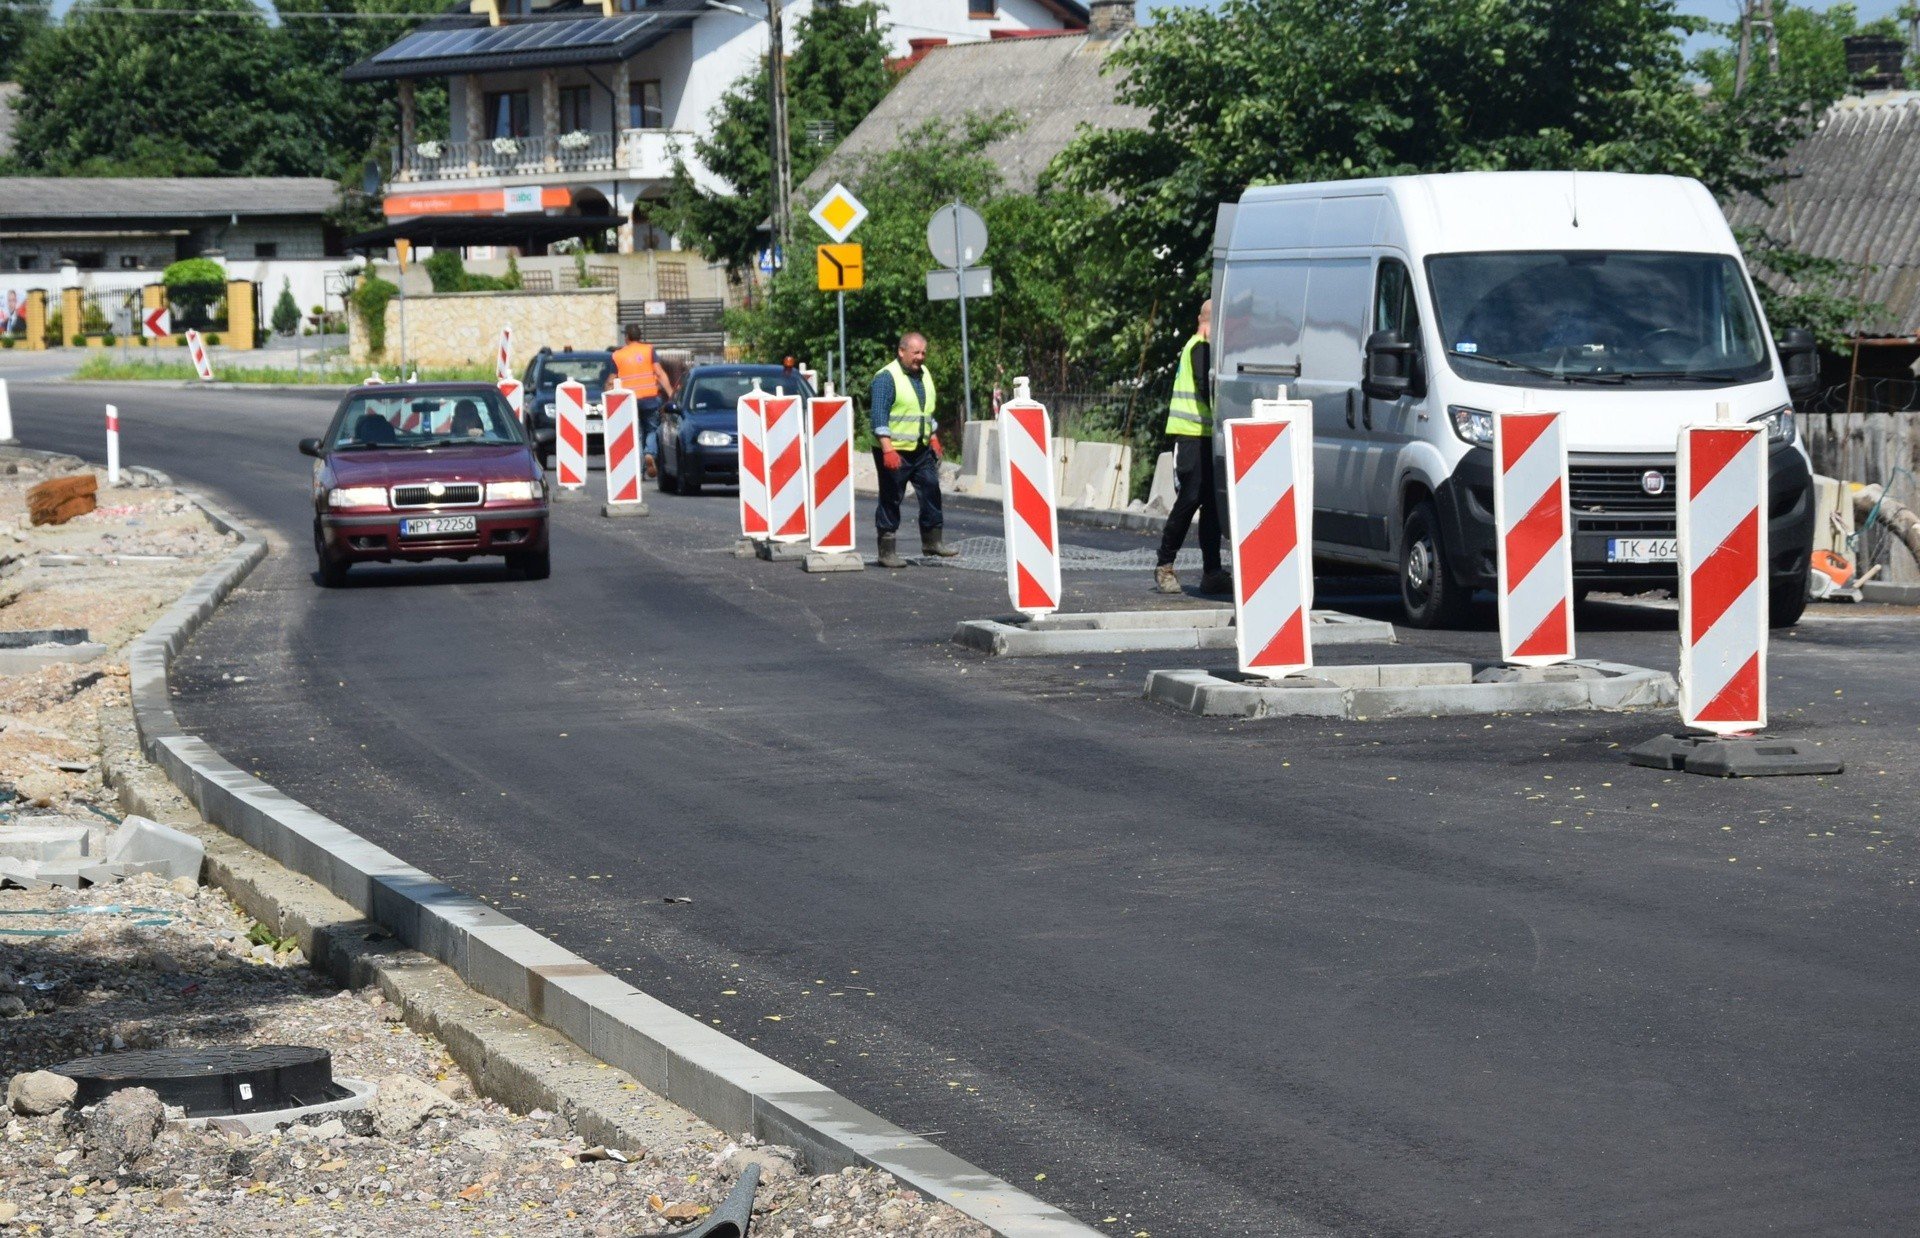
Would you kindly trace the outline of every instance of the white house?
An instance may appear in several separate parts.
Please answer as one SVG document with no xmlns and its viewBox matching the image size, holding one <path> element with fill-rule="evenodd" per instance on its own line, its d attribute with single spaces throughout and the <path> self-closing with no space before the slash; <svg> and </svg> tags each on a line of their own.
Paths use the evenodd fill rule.
<svg viewBox="0 0 1920 1238">
<path fill-rule="evenodd" d="M 765 64 L 768 28 L 763 0 L 470 0 L 472 9 L 435 18 L 346 72 L 347 80 L 397 80 L 401 107 L 400 159 L 383 209 L 391 222 L 438 215 L 483 219 L 513 215 L 586 216 L 617 221 L 622 251 L 670 245 L 647 221 L 648 201 L 664 196 L 677 156 L 690 159 L 692 140 L 707 133 L 713 108 L 737 79 Z M 932 43 L 973 41 L 1023 32 L 1085 29 L 1088 15 L 1082 0 L 882 0 L 896 55 L 918 52 Z M 415 122 L 413 82 L 446 78 L 450 97 L 449 133 L 423 133 Z M 782 8 L 789 52 L 797 20 L 811 10 L 814 0 L 790 0 Z"/>
</svg>

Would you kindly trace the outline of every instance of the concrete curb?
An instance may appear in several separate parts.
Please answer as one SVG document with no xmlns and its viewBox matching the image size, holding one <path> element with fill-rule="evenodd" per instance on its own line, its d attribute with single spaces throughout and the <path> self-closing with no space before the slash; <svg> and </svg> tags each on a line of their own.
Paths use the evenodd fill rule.
<svg viewBox="0 0 1920 1238">
<path fill-rule="evenodd" d="M 1878 581 L 1869 581 L 1860 586 L 1863 601 L 1870 603 L 1898 605 L 1920 606 L 1920 584 L 1900 584 Z"/>
<path fill-rule="evenodd" d="M 195 494 L 212 523 L 243 538 L 242 546 L 209 571 L 150 629 L 129 646 L 130 689 L 140 747 L 208 821 L 294 872 L 310 877 L 346 904 L 391 931 L 400 941 L 449 966 L 470 987 L 537 1021 L 715 1126 L 795 1148 L 817 1173 L 855 1165 L 876 1167 L 1011 1238 L 1082 1238 L 1098 1231 L 862 1108 L 830 1089 L 652 998 L 475 898 L 465 896 L 231 764 L 206 743 L 181 729 L 170 702 L 167 673 L 170 662 L 267 551 L 264 541 L 224 510 Z"/>
<path fill-rule="evenodd" d="M 1514 682 L 1476 682 L 1471 663 L 1441 663 L 1320 666 L 1285 680 L 1260 680 L 1238 676 L 1236 672 L 1199 669 L 1150 671 L 1143 691 L 1147 699 L 1201 716 L 1246 718 L 1321 717 L 1359 721 L 1404 717 L 1673 707 L 1677 700 L 1677 686 L 1671 674 L 1640 667 L 1581 659 L 1569 665 L 1577 670 L 1566 676 L 1525 672 Z"/>
<path fill-rule="evenodd" d="M 997 657 L 1048 656 L 1189 649 L 1233 649 L 1236 635 L 1232 609 L 1209 607 L 1051 615 L 1037 621 L 1018 618 L 961 621 L 951 639 L 956 643 Z M 1397 642 L 1392 624 L 1332 611 L 1313 611 L 1312 639 L 1315 646 Z"/>
</svg>

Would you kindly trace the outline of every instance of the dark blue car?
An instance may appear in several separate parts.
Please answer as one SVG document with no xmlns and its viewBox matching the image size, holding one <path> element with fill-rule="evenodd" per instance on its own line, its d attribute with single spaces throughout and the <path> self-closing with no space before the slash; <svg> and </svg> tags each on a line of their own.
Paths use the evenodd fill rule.
<svg viewBox="0 0 1920 1238">
<path fill-rule="evenodd" d="M 737 486 L 740 478 L 736 420 L 738 399 L 752 389 L 756 378 L 762 391 L 812 396 L 812 390 L 798 372 L 775 365 L 741 364 L 720 364 L 695 367 L 688 373 L 676 400 L 662 411 L 659 430 L 658 482 L 662 491 L 687 495 L 697 494 L 704 485 Z"/>
</svg>

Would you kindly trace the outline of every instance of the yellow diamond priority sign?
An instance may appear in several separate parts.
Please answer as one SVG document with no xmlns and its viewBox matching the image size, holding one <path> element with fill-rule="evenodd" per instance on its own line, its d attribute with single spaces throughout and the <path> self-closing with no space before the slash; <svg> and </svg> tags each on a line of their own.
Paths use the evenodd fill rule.
<svg viewBox="0 0 1920 1238">
<path fill-rule="evenodd" d="M 835 243 L 843 243 L 866 218 L 869 211 L 841 184 L 836 182 L 821 200 L 810 210 L 810 216 Z"/>
<path fill-rule="evenodd" d="M 835 244 L 817 246 L 817 274 L 819 291 L 860 291 L 864 283 L 862 246 L 858 244 Z"/>
</svg>

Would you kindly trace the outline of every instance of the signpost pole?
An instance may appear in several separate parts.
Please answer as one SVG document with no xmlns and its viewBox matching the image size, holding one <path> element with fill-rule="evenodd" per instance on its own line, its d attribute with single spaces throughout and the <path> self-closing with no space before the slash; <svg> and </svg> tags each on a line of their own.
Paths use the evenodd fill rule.
<svg viewBox="0 0 1920 1238">
<path fill-rule="evenodd" d="M 969 256 L 961 247 L 960 199 L 956 198 L 953 215 L 954 241 L 958 259 L 958 296 L 960 323 L 962 339 L 963 379 L 963 402 L 961 423 L 971 419 L 970 350 L 967 310 L 966 277 Z"/>
<path fill-rule="evenodd" d="M 839 353 L 838 363 L 839 367 L 839 389 L 850 392 L 852 390 L 847 373 L 846 327 L 845 308 L 845 295 L 844 291 L 837 293 L 838 309 Z"/>
</svg>

